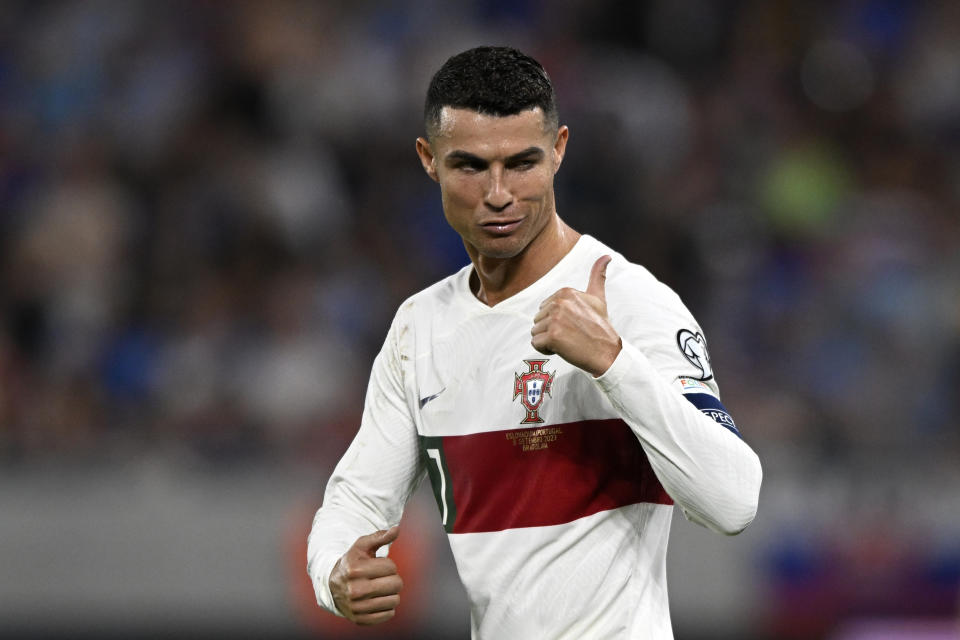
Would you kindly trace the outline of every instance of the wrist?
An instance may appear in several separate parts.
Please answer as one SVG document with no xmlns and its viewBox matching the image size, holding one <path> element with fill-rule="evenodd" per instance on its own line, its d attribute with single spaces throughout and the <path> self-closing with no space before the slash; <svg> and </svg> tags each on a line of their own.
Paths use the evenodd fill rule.
<svg viewBox="0 0 960 640">
<path fill-rule="evenodd" d="M 605 355 L 597 366 L 593 367 L 587 371 L 595 378 L 599 378 L 606 373 L 616 360 L 622 350 L 622 339 L 618 336 L 615 343 L 608 348 L 603 350 Z"/>
<path fill-rule="evenodd" d="M 341 564 L 343 557 L 341 556 L 336 562 L 332 570 L 328 579 L 328 586 L 330 590 L 331 598 L 334 606 L 339 614 L 346 617 L 346 613 L 341 607 L 341 600 L 342 590 L 342 577 Z"/>
</svg>

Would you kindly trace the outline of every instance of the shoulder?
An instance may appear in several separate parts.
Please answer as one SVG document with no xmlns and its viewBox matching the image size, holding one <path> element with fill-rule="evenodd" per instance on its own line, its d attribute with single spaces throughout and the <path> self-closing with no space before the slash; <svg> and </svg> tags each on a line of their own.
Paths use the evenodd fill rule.
<svg viewBox="0 0 960 640">
<path fill-rule="evenodd" d="M 458 271 L 411 295 L 400 304 L 391 323 L 390 332 L 396 340 L 403 342 L 404 337 L 414 333 L 417 327 L 429 323 L 435 318 L 448 315 L 451 309 L 462 296 L 462 289 L 471 267 L 469 263 Z"/>
<path fill-rule="evenodd" d="M 649 318 L 655 315 L 693 317 L 677 293 L 641 265 L 629 262 L 621 256 L 621 260 L 612 261 L 607 273 L 607 297 L 623 314 L 634 315 L 639 314 Z"/>
<path fill-rule="evenodd" d="M 681 299 L 670 287 L 659 280 L 644 266 L 631 262 L 621 254 L 594 238 L 586 236 L 590 243 L 587 257 L 591 266 L 595 260 L 604 255 L 609 255 L 613 258 L 607 268 L 606 291 L 609 312 L 619 315 L 640 315 L 648 319 L 658 316 L 693 318 Z"/>
<path fill-rule="evenodd" d="M 416 315 L 423 309 L 430 313 L 442 308 L 450 306 L 455 303 L 461 294 L 461 290 L 472 266 L 468 263 L 463 268 L 408 297 L 400 306 L 398 310 L 398 315 Z"/>
<path fill-rule="evenodd" d="M 706 347 L 706 339 L 699 324 L 676 292 L 659 280 L 643 266 L 629 261 L 622 255 L 609 249 L 605 252 L 614 257 L 607 269 L 606 292 L 608 314 L 615 327 L 629 341 L 642 350 L 669 379 L 684 376 L 706 381 L 713 379 L 713 373 Z M 596 257 L 605 254 L 601 250 Z"/>
</svg>

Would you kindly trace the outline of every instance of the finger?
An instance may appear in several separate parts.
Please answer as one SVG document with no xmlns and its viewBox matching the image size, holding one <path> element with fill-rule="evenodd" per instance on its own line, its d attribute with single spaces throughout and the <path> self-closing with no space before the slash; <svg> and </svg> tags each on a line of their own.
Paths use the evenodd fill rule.
<svg viewBox="0 0 960 640">
<path fill-rule="evenodd" d="M 530 344 L 539 352 L 545 355 L 554 355 L 554 351 L 549 348 L 549 335 L 546 331 L 533 336 Z"/>
<path fill-rule="evenodd" d="M 531 329 L 531 335 L 536 336 L 539 334 L 545 333 L 549 328 L 549 323 L 546 319 L 535 323 L 534 324 Z"/>
<path fill-rule="evenodd" d="M 394 575 L 398 573 L 396 565 L 391 559 L 386 557 L 382 558 L 377 557 L 373 558 L 368 558 L 364 557 L 362 560 L 352 562 L 348 572 L 348 578 L 352 580 L 363 579 L 375 579 L 390 575 Z"/>
<path fill-rule="evenodd" d="M 372 557 L 374 557 L 378 549 L 383 546 L 391 543 L 396 540 L 398 536 L 399 527 L 398 525 L 386 530 L 381 530 L 374 533 L 362 536 L 354 543 L 354 547 Z"/>
<path fill-rule="evenodd" d="M 356 615 L 353 619 L 357 624 L 367 626 L 380 624 L 393 618 L 396 612 L 395 608 L 390 610 L 367 614 Z"/>
<path fill-rule="evenodd" d="M 399 575 L 393 575 L 386 577 L 380 578 L 373 580 L 356 580 L 351 582 L 347 588 L 347 595 L 352 607 L 354 603 L 372 598 L 395 595 L 401 592 L 403 588 L 403 582 Z"/>
<path fill-rule="evenodd" d="M 404 585 L 401 577 L 397 574 L 383 577 L 368 581 L 366 593 L 363 597 L 357 599 L 366 599 L 394 595 L 399 594 L 402 590 Z"/>
<path fill-rule="evenodd" d="M 598 259 L 594 264 L 592 268 L 586 292 L 600 299 L 605 302 L 605 283 L 607 266 L 612 259 L 608 254 Z"/>
<path fill-rule="evenodd" d="M 352 610 L 355 615 L 360 615 L 392 610 L 398 607 L 400 600 L 400 596 L 394 593 L 393 595 L 373 598 L 356 602 L 352 604 Z"/>
<path fill-rule="evenodd" d="M 541 306 L 537 314 L 534 316 L 533 321 L 536 324 L 550 315 L 554 306 L 552 304 L 548 306 Z"/>
</svg>

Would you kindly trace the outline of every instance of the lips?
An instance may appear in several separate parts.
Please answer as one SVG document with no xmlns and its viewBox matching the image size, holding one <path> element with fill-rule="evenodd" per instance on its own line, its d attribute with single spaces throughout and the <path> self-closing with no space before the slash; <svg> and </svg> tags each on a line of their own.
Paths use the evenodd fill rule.
<svg viewBox="0 0 960 640">
<path fill-rule="evenodd" d="M 485 222 L 480 225 L 485 231 L 494 235 L 506 235 L 512 233 L 523 221 L 522 217 L 521 219 L 501 220 L 496 220 Z"/>
</svg>

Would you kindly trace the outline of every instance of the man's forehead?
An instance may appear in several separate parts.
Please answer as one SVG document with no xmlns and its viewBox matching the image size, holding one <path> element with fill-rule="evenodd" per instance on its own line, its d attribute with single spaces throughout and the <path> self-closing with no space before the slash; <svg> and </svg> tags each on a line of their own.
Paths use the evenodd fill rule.
<svg viewBox="0 0 960 640">
<path fill-rule="evenodd" d="M 540 138 L 547 135 L 544 113 L 540 107 L 534 107 L 513 115 L 503 116 L 483 114 L 470 109 L 445 106 L 440 111 L 436 137 L 448 139 L 449 141 L 500 136 L 522 137 L 526 139 Z"/>
</svg>

